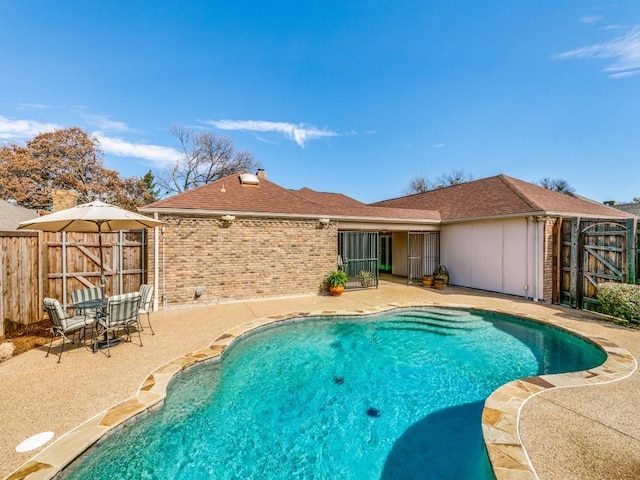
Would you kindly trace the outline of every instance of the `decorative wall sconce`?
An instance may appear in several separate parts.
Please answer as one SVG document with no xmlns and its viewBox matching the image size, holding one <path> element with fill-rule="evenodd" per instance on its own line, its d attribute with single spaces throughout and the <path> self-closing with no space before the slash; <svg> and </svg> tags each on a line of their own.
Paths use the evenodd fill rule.
<svg viewBox="0 0 640 480">
<path fill-rule="evenodd" d="M 232 215 L 223 215 L 221 218 L 223 227 L 225 228 L 229 227 L 231 223 L 235 220 L 236 217 Z"/>
<path fill-rule="evenodd" d="M 325 227 L 329 225 L 330 221 L 330 219 L 328 218 L 319 218 L 319 220 L 318 220 L 321 227 Z"/>
</svg>

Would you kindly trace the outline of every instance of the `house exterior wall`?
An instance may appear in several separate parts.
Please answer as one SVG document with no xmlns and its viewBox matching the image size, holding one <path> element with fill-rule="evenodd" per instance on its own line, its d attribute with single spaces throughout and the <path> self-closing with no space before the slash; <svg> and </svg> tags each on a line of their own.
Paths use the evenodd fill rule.
<svg viewBox="0 0 640 480">
<path fill-rule="evenodd" d="M 392 274 L 403 276 L 408 276 L 407 267 L 408 243 L 408 236 L 407 232 L 392 232 Z"/>
<path fill-rule="evenodd" d="M 533 255 L 534 230 L 525 218 L 499 221 L 492 221 L 443 225 L 441 231 L 441 263 L 445 265 L 449 271 L 451 284 L 525 297 L 533 297 L 532 287 L 534 282 Z"/>
<path fill-rule="evenodd" d="M 553 288 L 554 246 L 554 227 L 558 220 L 557 218 L 550 218 L 545 220 L 544 225 L 544 240 L 543 263 L 543 292 L 542 299 L 546 302 L 551 303 L 552 301 Z"/>
<path fill-rule="evenodd" d="M 159 270 L 158 279 L 158 296 L 161 309 L 166 296 L 166 306 L 215 303 L 235 299 L 318 293 L 323 289 L 323 282 L 327 274 L 336 268 L 337 254 L 337 228 L 332 223 L 322 229 L 316 220 L 294 220 L 271 218 L 237 218 L 227 226 L 217 217 L 190 217 L 175 215 L 160 215 L 159 219 L 165 222 L 164 233 L 159 236 L 158 255 Z M 147 281 L 153 285 L 155 272 L 155 259 L 150 255 Z M 154 234 L 149 234 L 149 252 L 154 252 Z"/>
</svg>

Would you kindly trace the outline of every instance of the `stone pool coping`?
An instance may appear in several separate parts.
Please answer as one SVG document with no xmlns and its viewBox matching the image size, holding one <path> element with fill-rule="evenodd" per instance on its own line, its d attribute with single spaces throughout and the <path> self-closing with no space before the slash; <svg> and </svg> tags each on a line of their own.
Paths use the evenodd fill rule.
<svg viewBox="0 0 640 480">
<path fill-rule="evenodd" d="M 370 315 L 400 308 L 433 307 L 495 312 L 510 316 L 552 325 L 587 339 L 604 350 L 608 357 L 601 366 L 586 371 L 530 377 L 512 381 L 498 388 L 486 400 L 482 418 L 482 428 L 487 449 L 497 480 L 526 480 L 538 478 L 521 441 L 518 426 L 520 413 L 526 402 L 540 393 L 554 388 L 584 386 L 607 383 L 623 379 L 631 375 L 637 368 L 637 361 L 627 350 L 605 339 L 562 325 L 562 320 L 544 320 L 524 314 L 517 314 L 499 309 L 474 308 L 467 305 L 435 305 L 431 303 L 390 303 L 385 305 L 365 309 L 347 310 L 322 310 L 270 316 L 252 320 L 230 329 L 219 336 L 204 349 L 197 350 L 172 360 L 153 371 L 142 383 L 134 396 L 100 413 L 64 435 L 25 463 L 9 476 L 7 480 L 29 479 L 36 480 L 53 478 L 69 464 L 110 433 L 150 409 L 160 407 L 166 395 L 167 386 L 176 375 L 197 363 L 219 359 L 222 353 L 237 339 L 254 330 L 286 321 L 320 316 L 349 316 Z"/>
</svg>

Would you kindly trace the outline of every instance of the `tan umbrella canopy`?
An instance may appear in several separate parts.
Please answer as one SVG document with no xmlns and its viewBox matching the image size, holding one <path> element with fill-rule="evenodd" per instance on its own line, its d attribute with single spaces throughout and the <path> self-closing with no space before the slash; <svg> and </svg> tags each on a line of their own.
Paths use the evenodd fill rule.
<svg viewBox="0 0 640 480">
<path fill-rule="evenodd" d="M 94 201 L 67 209 L 59 211 L 30 220 L 24 221 L 19 224 L 18 229 L 28 229 L 52 232 L 93 232 L 99 234 L 99 244 L 101 283 L 105 283 L 104 274 L 101 232 L 110 232 L 154 227 L 162 225 L 162 222 L 100 201 Z"/>
</svg>

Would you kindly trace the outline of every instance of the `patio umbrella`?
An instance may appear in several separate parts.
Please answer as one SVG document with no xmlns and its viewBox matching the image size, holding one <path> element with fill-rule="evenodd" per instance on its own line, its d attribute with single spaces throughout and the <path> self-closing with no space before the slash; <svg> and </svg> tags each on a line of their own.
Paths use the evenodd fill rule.
<svg viewBox="0 0 640 480">
<path fill-rule="evenodd" d="M 105 284 L 102 245 L 102 232 L 108 232 L 155 227 L 163 224 L 159 221 L 97 200 L 85 204 L 81 204 L 71 208 L 59 211 L 30 220 L 24 221 L 19 224 L 18 229 L 28 229 L 52 232 L 93 232 L 98 233 L 100 263 L 101 283 Z"/>
</svg>

